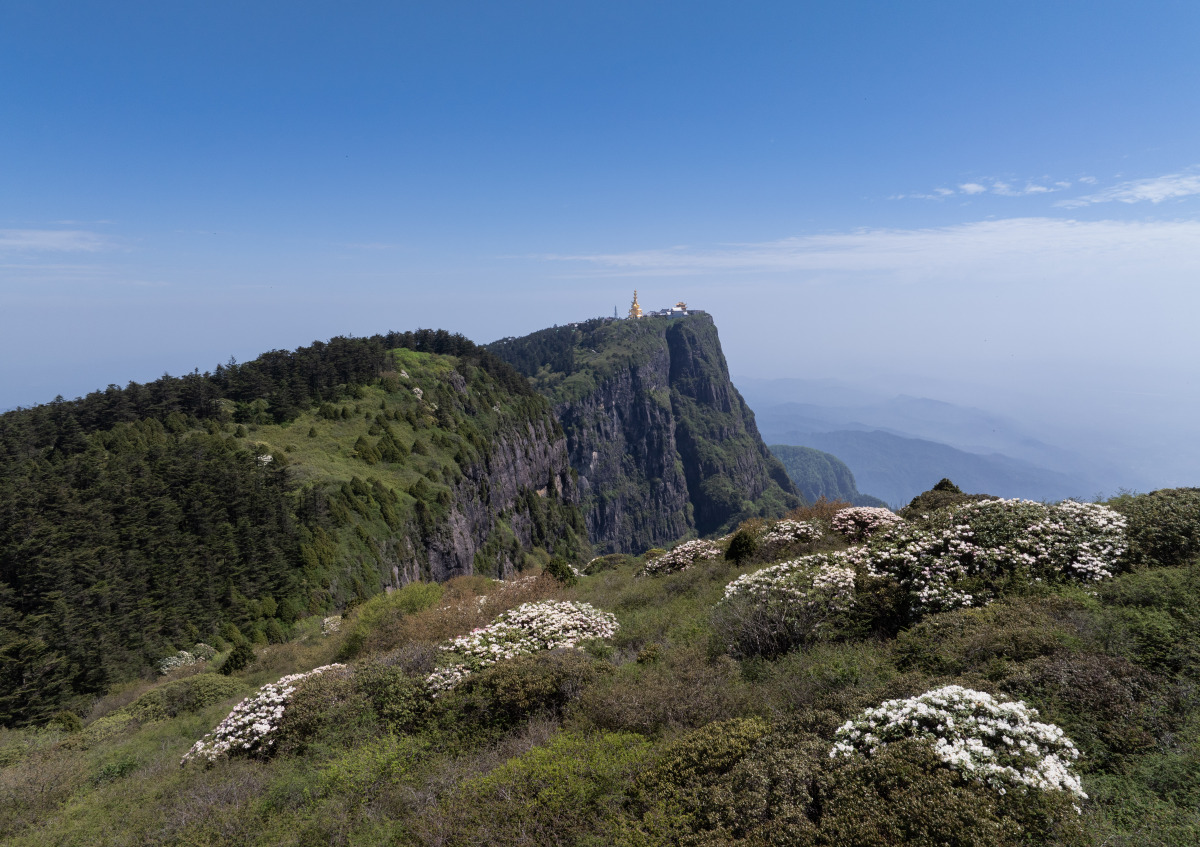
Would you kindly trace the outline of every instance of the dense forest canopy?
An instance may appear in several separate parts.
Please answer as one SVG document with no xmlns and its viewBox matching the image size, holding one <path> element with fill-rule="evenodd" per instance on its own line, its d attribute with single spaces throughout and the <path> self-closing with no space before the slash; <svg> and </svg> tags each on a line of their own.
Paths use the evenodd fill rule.
<svg viewBox="0 0 1200 847">
<path fill-rule="evenodd" d="M 554 426 L 546 404 L 510 366 L 468 340 L 439 329 L 337 339 L 292 351 L 272 351 L 250 362 L 103 391 L 0 415 L 0 724 L 44 719 L 63 706 L 78 708 L 116 682 L 147 671 L 164 655 L 200 642 L 280 641 L 299 618 L 359 601 L 381 590 L 405 562 L 418 569 L 426 545 L 443 535 L 454 487 L 470 467 L 486 467 L 498 433 Z M 524 497 L 518 509 L 530 524 L 526 542 L 551 548 L 587 540 L 583 526 L 563 532 L 579 513 L 551 498 Z M 486 571 L 502 559 L 521 565 L 526 547 L 509 529 L 488 538 L 478 565 Z"/>
</svg>

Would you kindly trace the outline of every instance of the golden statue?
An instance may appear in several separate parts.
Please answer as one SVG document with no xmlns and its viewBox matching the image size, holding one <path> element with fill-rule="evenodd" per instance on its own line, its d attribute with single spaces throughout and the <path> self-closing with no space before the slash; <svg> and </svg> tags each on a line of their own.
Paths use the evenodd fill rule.
<svg viewBox="0 0 1200 847">
<path fill-rule="evenodd" d="M 640 318 L 643 316 L 642 308 L 638 302 L 637 291 L 635 288 L 633 300 L 628 315 L 629 319 Z"/>
</svg>

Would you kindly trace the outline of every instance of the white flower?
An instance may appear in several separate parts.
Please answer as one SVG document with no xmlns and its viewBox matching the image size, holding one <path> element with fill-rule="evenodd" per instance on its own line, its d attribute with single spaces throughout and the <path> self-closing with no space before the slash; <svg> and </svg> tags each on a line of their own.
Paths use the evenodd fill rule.
<svg viewBox="0 0 1200 847">
<path fill-rule="evenodd" d="M 345 668 L 343 664 L 332 664 L 304 673 L 285 676 L 276 682 L 265 685 L 252 696 L 241 701 L 217 727 L 194 745 L 182 759 L 181 764 L 197 759 L 213 761 L 235 749 L 250 753 L 259 752 L 275 743 L 269 736 L 277 729 L 285 707 L 297 684 L 304 679 L 334 669 Z"/>
<path fill-rule="evenodd" d="M 890 700 L 866 711 L 837 730 L 830 757 L 870 755 L 889 742 L 911 739 L 931 741 L 940 760 L 972 779 L 1004 793 L 1010 787 L 1067 791 L 1079 799 L 1086 799 L 1079 776 L 1071 770 L 1080 753 L 1057 725 L 1036 722 L 1037 712 L 1021 701 L 997 701 L 988 693 L 951 685 L 908 699 Z"/>
<path fill-rule="evenodd" d="M 721 552 L 718 542 L 701 540 L 692 540 L 679 545 L 667 553 L 653 559 L 646 563 L 641 573 L 650 576 L 656 576 L 684 570 L 690 567 L 697 561 L 716 558 Z"/>
</svg>

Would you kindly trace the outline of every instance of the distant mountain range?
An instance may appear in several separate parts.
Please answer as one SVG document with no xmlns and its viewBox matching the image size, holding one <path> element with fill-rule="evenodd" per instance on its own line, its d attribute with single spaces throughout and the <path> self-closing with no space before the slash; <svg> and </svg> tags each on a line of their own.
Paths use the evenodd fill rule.
<svg viewBox="0 0 1200 847">
<path fill-rule="evenodd" d="M 947 476 L 965 490 L 1042 500 L 1057 500 L 1069 497 L 1089 497 L 1109 487 L 1105 482 L 1124 474 L 1061 446 L 1045 442 L 1002 414 L 930 399 L 900 395 L 890 397 L 831 380 L 784 379 L 780 380 L 738 379 L 739 388 L 755 412 L 759 429 L 768 443 L 810 447 L 833 454 L 849 466 L 860 489 L 898 506 Z"/>
</svg>

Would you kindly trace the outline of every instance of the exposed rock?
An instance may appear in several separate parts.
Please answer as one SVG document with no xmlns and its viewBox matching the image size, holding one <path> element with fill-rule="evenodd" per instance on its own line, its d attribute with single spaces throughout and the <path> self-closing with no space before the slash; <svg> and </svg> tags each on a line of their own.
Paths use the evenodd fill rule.
<svg viewBox="0 0 1200 847">
<path fill-rule="evenodd" d="M 792 482 L 762 442 L 752 414 L 730 380 L 714 323 L 706 314 L 675 318 L 652 317 L 623 321 L 602 319 L 570 327 L 556 327 L 519 339 L 505 339 L 489 347 L 531 378 L 535 386 L 550 398 L 566 436 L 567 453 L 579 479 L 579 492 L 589 536 L 598 553 L 637 552 L 696 533 L 712 534 L 756 514 L 778 514 L 799 502 Z M 557 369 L 546 375 L 543 364 Z"/>
</svg>

